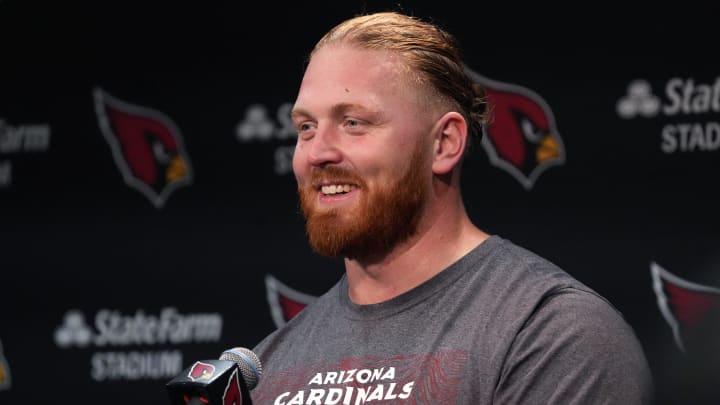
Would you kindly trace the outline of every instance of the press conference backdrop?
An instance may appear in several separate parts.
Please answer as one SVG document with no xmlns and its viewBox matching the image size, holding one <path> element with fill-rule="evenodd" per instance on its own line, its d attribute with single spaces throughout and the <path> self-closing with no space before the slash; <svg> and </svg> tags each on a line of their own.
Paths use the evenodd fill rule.
<svg viewBox="0 0 720 405">
<path fill-rule="evenodd" d="M 481 144 L 475 145 L 465 164 L 463 185 L 468 212 L 479 226 L 545 256 L 608 298 L 633 326 L 647 354 L 655 378 L 658 403 L 701 403 L 718 399 L 720 258 L 717 183 L 720 166 L 720 67 L 706 10 L 603 10 L 593 6 L 555 11 L 462 2 L 344 2 L 291 5 L 278 2 L 202 4 L 137 4 L 120 1 L 79 4 L 1 0 L 0 11 L 0 299 L 0 404 L 71 402 L 81 404 L 167 404 L 164 384 L 196 360 L 216 359 L 226 347 L 254 345 L 332 285 L 344 271 L 341 260 L 316 256 L 307 245 L 290 166 L 296 137 L 288 119 L 309 49 L 326 30 L 341 20 L 364 11 L 401 10 L 433 21 L 455 33 L 463 48 L 469 74 L 487 88 L 497 116 Z"/>
</svg>

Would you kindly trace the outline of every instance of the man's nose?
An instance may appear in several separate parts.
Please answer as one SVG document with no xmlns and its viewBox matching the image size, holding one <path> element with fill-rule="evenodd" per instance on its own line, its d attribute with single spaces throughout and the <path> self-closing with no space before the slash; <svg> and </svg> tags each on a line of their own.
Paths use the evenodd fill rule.
<svg viewBox="0 0 720 405">
<path fill-rule="evenodd" d="M 324 128 L 318 127 L 314 137 L 312 138 L 308 154 L 308 162 L 314 166 L 322 166 L 340 162 L 342 158 L 342 154 L 339 145 L 339 134 L 331 128 Z"/>
</svg>

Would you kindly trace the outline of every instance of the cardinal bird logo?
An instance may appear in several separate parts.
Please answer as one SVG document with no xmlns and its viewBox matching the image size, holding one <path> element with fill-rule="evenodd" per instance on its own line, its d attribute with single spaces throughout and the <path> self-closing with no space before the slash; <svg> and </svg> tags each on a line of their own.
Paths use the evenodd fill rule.
<svg viewBox="0 0 720 405">
<path fill-rule="evenodd" d="M 138 190 L 150 200 L 158 209 L 162 208 L 170 195 L 176 188 L 192 183 L 192 172 L 188 156 L 184 148 L 179 129 L 167 116 L 155 110 L 143 106 L 133 105 L 115 98 L 97 87 L 94 91 L 95 107 L 100 129 L 111 148 L 115 162 L 120 170 L 127 185 Z"/>
<path fill-rule="evenodd" d="M 11 386 L 11 379 L 10 370 L 8 365 L 4 357 L 3 353 L 2 342 L 0 342 L 0 391 L 5 390 L 9 390 Z"/>
<path fill-rule="evenodd" d="M 500 82 L 486 78 L 467 68 L 468 76 L 484 88 L 491 115 L 490 123 L 486 126 L 482 142 L 492 164 L 507 171 L 529 191 L 534 185 L 540 174 L 550 167 L 563 164 L 565 160 L 565 149 L 556 125 L 552 111 L 543 98 L 529 89 L 513 84 Z"/>
<path fill-rule="evenodd" d="M 198 361 L 193 364 L 187 376 L 193 381 L 208 380 L 212 378 L 215 371 L 215 366 Z"/>
<path fill-rule="evenodd" d="M 306 294 L 291 288 L 281 282 L 271 275 L 267 274 L 265 278 L 265 282 L 267 294 L 267 298 L 271 311 L 271 315 L 276 327 L 280 328 L 296 315 L 309 304 L 318 297 Z"/>
<path fill-rule="evenodd" d="M 687 351 L 689 342 L 701 340 L 708 340 L 716 341 L 719 336 L 707 336 L 709 326 L 716 329 L 720 314 L 720 288 L 693 283 L 682 279 L 669 272 L 655 262 L 651 262 L 651 271 L 653 282 L 653 287 L 657 297 L 658 306 L 665 319 L 671 327 L 676 343 L 683 352 Z"/>
<path fill-rule="evenodd" d="M 223 405 L 242 405 L 243 400 L 241 392 L 239 376 L 237 367 L 235 368 L 230 377 L 228 381 L 227 385 L 223 394 Z"/>
</svg>

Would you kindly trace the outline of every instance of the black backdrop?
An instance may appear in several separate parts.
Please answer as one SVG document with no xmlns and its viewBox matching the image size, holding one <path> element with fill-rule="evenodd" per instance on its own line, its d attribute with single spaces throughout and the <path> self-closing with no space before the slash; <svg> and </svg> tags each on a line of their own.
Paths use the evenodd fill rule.
<svg viewBox="0 0 720 405">
<path fill-rule="evenodd" d="M 279 324 L 271 312 L 277 296 L 268 292 L 267 276 L 281 283 L 280 293 L 304 301 L 325 291 L 342 274 L 342 261 L 315 256 L 307 246 L 289 165 L 294 139 L 284 124 L 287 105 L 294 101 L 306 54 L 322 33 L 341 20 L 363 11 L 399 9 L 437 22 L 458 36 L 469 68 L 481 76 L 537 96 L 555 122 L 554 132 L 564 151 L 564 159 L 540 172 L 528 188 L 507 169 L 494 164 L 490 145 L 478 145 L 466 162 L 464 187 L 468 211 L 479 226 L 542 254 L 603 294 L 622 311 L 642 341 L 656 379 L 658 403 L 713 402 L 719 378 L 716 321 L 712 316 L 720 290 L 720 240 L 716 188 L 720 148 L 720 70 L 712 23 L 713 9 L 633 9 L 604 3 L 556 10 L 462 2 L 349 2 L 302 4 L 224 2 L 211 4 L 139 4 L 117 1 L 89 4 L 0 0 L 0 294 L 6 306 L 0 313 L 0 403 L 167 403 L 164 383 L 195 360 L 216 357 L 231 346 L 251 347 Z M 162 163 L 168 153 L 185 159 L 183 181 L 157 185 L 155 192 L 128 177 L 128 155 L 118 154 L 119 130 L 102 126 L 112 107 L 166 125 L 176 143 L 152 154 Z"/>
</svg>

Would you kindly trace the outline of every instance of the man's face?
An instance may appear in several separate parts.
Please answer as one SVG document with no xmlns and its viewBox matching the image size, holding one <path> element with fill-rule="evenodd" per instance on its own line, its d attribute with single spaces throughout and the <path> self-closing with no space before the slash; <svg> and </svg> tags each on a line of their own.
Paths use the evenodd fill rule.
<svg viewBox="0 0 720 405">
<path fill-rule="evenodd" d="M 315 53 L 306 71 L 292 115 L 299 135 L 293 161 L 302 208 L 307 220 L 308 235 L 315 250 L 326 255 L 369 259 L 382 256 L 414 233 L 431 186 L 431 117 L 427 109 L 420 105 L 420 92 L 405 75 L 404 70 L 395 57 L 388 53 L 343 46 L 326 46 Z"/>
</svg>

